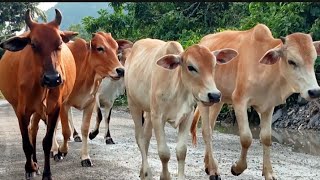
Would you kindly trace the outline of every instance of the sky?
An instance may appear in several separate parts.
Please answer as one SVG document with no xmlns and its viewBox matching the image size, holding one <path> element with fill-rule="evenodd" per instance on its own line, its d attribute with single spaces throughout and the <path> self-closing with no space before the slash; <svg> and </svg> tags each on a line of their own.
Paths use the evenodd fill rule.
<svg viewBox="0 0 320 180">
<path fill-rule="evenodd" d="M 42 10 L 45 11 L 57 4 L 57 2 L 40 2 L 38 6 L 37 7 Z"/>
</svg>

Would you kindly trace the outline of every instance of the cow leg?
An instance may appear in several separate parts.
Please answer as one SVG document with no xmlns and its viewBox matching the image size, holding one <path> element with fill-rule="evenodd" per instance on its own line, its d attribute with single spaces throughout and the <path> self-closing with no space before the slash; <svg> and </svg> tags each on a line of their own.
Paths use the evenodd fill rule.
<svg viewBox="0 0 320 180">
<path fill-rule="evenodd" d="M 43 180 L 50 180 L 52 179 L 51 175 L 50 164 L 50 151 L 52 146 L 53 136 L 60 111 L 60 107 L 57 107 L 52 113 L 48 115 L 47 129 L 46 134 L 44 138 L 42 143 L 45 157 L 44 163 Z"/>
<path fill-rule="evenodd" d="M 178 163 L 178 180 L 184 180 L 185 178 L 185 161 L 187 150 L 187 141 L 189 130 L 190 129 L 193 118 L 193 115 L 189 114 L 189 115 L 186 119 L 182 120 L 180 125 L 179 126 L 178 138 L 177 142 L 176 151 L 176 155 Z M 193 111 L 192 112 L 193 114 Z"/>
<path fill-rule="evenodd" d="M 270 158 L 270 146 L 272 145 L 271 128 L 272 116 L 274 108 L 271 108 L 271 109 L 263 113 L 261 113 L 261 117 L 260 126 L 261 126 L 260 135 L 261 141 L 263 145 L 263 168 L 262 175 L 264 175 L 266 180 L 275 180 L 276 178 L 273 172 L 273 171 Z"/>
<path fill-rule="evenodd" d="M 30 137 L 28 138 L 31 140 L 33 148 L 33 162 L 37 164 L 36 149 L 36 143 L 37 133 L 39 128 L 40 116 L 38 114 L 34 113 L 31 119 L 29 133 Z M 41 174 L 40 173 L 39 168 L 38 166 L 37 175 Z"/>
<path fill-rule="evenodd" d="M 84 167 L 89 167 L 93 166 L 93 164 L 90 158 L 88 151 L 88 139 L 90 124 L 90 122 L 93 111 L 95 105 L 95 101 L 94 101 L 86 107 L 83 112 L 83 116 L 81 128 L 82 138 L 81 157 L 81 165 Z"/>
<path fill-rule="evenodd" d="M 216 180 L 221 179 L 220 177 L 220 173 L 217 160 L 214 157 L 212 147 L 212 136 L 216 121 L 216 120 L 223 105 L 223 103 L 219 103 L 215 104 L 209 108 L 210 107 L 206 107 L 199 103 L 198 105 L 202 120 L 202 133 L 205 144 L 205 156 L 204 160 L 205 164 L 205 170 L 208 175 L 210 175 L 210 179 L 212 179 Z"/>
<path fill-rule="evenodd" d="M 152 138 L 152 124 L 150 114 L 149 112 L 145 112 L 146 116 L 146 119 L 142 118 L 144 131 L 145 141 L 145 145 L 146 153 L 148 156 L 148 152 L 151 136 Z"/>
<path fill-rule="evenodd" d="M 18 119 L 19 123 L 20 131 L 22 136 L 22 140 L 23 148 L 25 155 L 26 159 L 25 168 L 25 178 L 29 180 L 30 179 L 34 176 L 34 172 L 37 172 L 38 168 L 38 167 L 37 163 L 33 162 L 32 158 L 31 157 L 34 150 L 32 145 L 30 141 L 28 130 L 28 127 L 30 120 L 31 113 L 30 115 L 24 114 L 17 114 Z"/>
<path fill-rule="evenodd" d="M 252 134 L 249 125 L 247 111 L 247 103 L 243 101 L 236 99 L 235 98 L 233 105 L 237 120 L 239 131 L 241 146 L 241 153 L 240 157 L 238 161 L 232 165 L 231 170 L 232 174 L 236 176 L 240 175 L 247 167 L 247 160 L 246 162 L 247 156 L 247 152 L 252 142 Z"/>
<path fill-rule="evenodd" d="M 106 135 L 105 133 L 106 144 L 115 144 L 112 138 L 111 138 L 109 125 L 110 123 L 110 119 L 111 115 L 112 107 L 108 108 L 105 108 L 106 111 L 105 112 L 106 114 L 104 115 L 107 115 L 107 111 L 108 112 L 108 116 L 106 116 L 104 116 L 108 118 L 106 119 L 105 120 Z M 108 111 L 106 110 L 110 110 Z"/>
<path fill-rule="evenodd" d="M 62 158 L 62 157 L 60 153 L 59 152 L 59 145 L 57 141 L 56 134 L 58 123 L 58 121 L 57 121 L 53 136 L 53 140 L 51 150 L 51 157 L 54 158 L 55 161 L 57 162 L 63 159 Z"/>
<path fill-rule="evenodd" d="M 166 138 L 164 129 L 166 121 L 159 115 L 153 112 L 151 114 L 151 118 L 152 124 L 155 134 L 157 142 L 158 152 L 160 158 L 162 163 L 162 172 L 160 176 L 160 179 L 162 180 L 166 179 L 165 180 L 171 179 L 170 176 L 170 174 L 168 170 L 168 162 L 170 159 L 170 151 L 166 142 Z"/>
<path fill-rule="evenodd" d="M 89 139 L 91 140 L 93 139 L 98 135 L 99 131 L 100 124 L 103 118 L 101 110 L 99 106 L 97 104 L 96 109 L 97 114 L 96 118 L 96 122 L 94 130 L 89 133 Z"/>
<path fill-rule="evenodd" d="M 73 115 L 72 114 L 70 110 L 70 106 L 64 105 L 63 105 L 61 109 L 60 116 L 62 129 L 63 139 L 64 137 L 62 145 L 60 146 L 58 151 L 59 156 L 64 157 L 65 157 L 68 152 L 69 147 L 68 146 L 68 141 L 71 135 L 71 129 L 70 129 L 68 117 L 70 111 L 71 116 Z M 72 116 L 71 118 L 70 116 L 71 121 L 73 121 Z"/>
<path fill-rule="evenodd" d="M 68 112 L 68 117 L 70 126 L 73 132 L 73 137 L 75 142 L 82 142 L 81 138 L 78 134 L 78 133 L 75 128 L 73 120 L 72 109 L 71 107 Z"/>
</svg>

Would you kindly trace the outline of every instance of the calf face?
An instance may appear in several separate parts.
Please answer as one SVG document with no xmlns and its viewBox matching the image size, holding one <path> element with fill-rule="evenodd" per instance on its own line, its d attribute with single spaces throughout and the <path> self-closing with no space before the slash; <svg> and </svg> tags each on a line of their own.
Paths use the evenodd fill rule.
<svg viewBox="0 0 320 180">
<path fill-rule="evenodd" d="M 124 76 L 124 68 L 120 63 L 117 57 L 118 46 L 117 42 L 113 39 L 110 33 L 98 32 L 94 33 L 91 41 L 89 45 L 91 49 L 91 57 L 90 62 L 92 66 L 100 76 L 104 78 L 104 77 L 108 76 L 115 80 L 119 79 Z"/>
<path fill-rule="evenodd" d="M 37 66 L 34 67 L 40 68 L 39 72 L 42 72 L 41 85 L 49 88 L 53 88 L 59 86 L 63 81 L 63 77 L 61 77 L 61 70 L 58 68 L 61 63 L 61 47 L 66 45 L 62 43 L 67 42 L 74 36 L 79 33 L 69 31 L 65 32 L 60 31 L 59 28 L 61 21 L 62 16 L 59 10 L 56 10 L 56 16 L 54 20 L 47 24 L 39 24 L 33 21 L 30 15 L 30 11 L 28 10 L 25 17 L 26 24 L 30 28 L 30 32 L 27 32 L 19 36 L 14 37 L 10 38 L 2 43 L 0 45 L 1 48 L 11 51 L 19 51 L 25 48 L 31 48 L 31 52 L 34 58 L 33 57 L 34 62 Z"/>
<path fill-rule="evenodd" d="M 205 105 L 209 106 L 220 101 L 221 99 L 221 93 L 216 87 L 214 80 L 214 73 L 216 64 L 222 64 L 227 63 L 238 55 L 237 51 L 230 49 L 223 49 L 210 52 L 208 48 L 198 45 L 193 45 L 180 55 L 167 55 L 161 58 L 157 62 L 157 64 L 165 68 L 170 69 L 174 69 L 180 65 L 181 67 L 181 81 L 185 84 L 186 88 L 190 90 L 196 100 L 201 102 Z"/>
<path fill-rule="evenodd" d="M 265 55 L 261 58 L 260 62 L 266 64 L 273 64 L 281 59 L 280 64 L 280 73 L 284 76 L 295 92 L 300 93 L 302 97 L 308 100 L 315 98 L 320 97 L 320 88 L 318 84 L 315 76 L 314 67 L 315 60 L 320 54 L 320 41 L 313 42 L 311 36 L 308 34 L 299 33 L 295 33 L 281 39 L 283 43 L 283 46 L 272 49 L 265 53 Z"/>
</svg>

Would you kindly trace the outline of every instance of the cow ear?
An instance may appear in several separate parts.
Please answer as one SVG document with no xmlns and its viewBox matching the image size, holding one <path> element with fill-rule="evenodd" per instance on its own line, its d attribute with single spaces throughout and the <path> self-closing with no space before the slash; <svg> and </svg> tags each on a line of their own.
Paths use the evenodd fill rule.
<svg viewBox="0 0 320 180">
<path fill-rule="evenodd" d="M 168 69 L 172 70 L 170 69 L 175 69 L 180 63 L 181 65 L 181 57 L 180 55 L 168 54 L 170 55 L 166 55 L 162 57 L 158 60 L 157 60 L 156 64 L 164 68 Z"/>
<path fill-rule="evenodd" d="M 216 58 L 217 64 L 225 64 L 229 62 L 234 59 L 234 58 L 238 56 L 238 52 L 235 50 L 230 48 L 227 48 L 218 50 L 212 52 L 213 54 Z"/>
<path fill-rule="evenodd" d="M 313 44 L 315 47 L 317 54 L 317 56 L 320 56 L 320 41 L 314 41 Z"/>
<path fill-rule="evenodd" d="M 267 51 L 259 61 L 260 63 L 264 64 L 271 65 L 279 61 L 282 55 L 282 49 L 278 48 L 273 48 L 275 49 L 271 49 Z"/>
<path fill-rule="evenodd" d="M 70 41 L 72 39 L 79 34 L 78 32 L 68 31 L 63 31 L 60 33 L 60 37 L 61 36 L 63 41 L 66 43 Z"/>
<path fill-rule="evenodd" d="M 14 36 L 16 37 L 12 37 L 6 40 L 0 44 L 0 47 L 6 50 L 13 51 L 13 52 L 23 50 L 26 45 L 30 43 L 30 38 L 27 36 Z"/>
<path fill-rule="evenodd" d="M 121 51 L 127 48 L 132 48 L 133 44 L 132 42 L 127 40 L 121 39 L 117 40 L 116 41 L 118 45 L 118 50 Z"/>
</svg>

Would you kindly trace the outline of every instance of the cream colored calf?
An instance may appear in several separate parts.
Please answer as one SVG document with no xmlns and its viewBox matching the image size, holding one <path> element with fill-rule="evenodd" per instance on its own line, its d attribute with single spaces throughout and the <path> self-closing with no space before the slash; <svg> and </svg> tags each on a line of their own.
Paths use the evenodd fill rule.
<svg viewBox="0 0 320 180">
<path fill-rule="evenodd" d="M 270 157 L 271 135 L 271 123 L 274 107 L 285 102 L 285 101 L 292 93 L 301 93 L 301 96 L 308 100 L 316 98 L 320 96 L 320 89 L 315 78 L 314 67 L 315 58 L 320 55 L 320 41 L 314 42 L 309 34 L 297 33 L 290 34 L 284 38 L 278 39 L 274 39 L 268 27 L 262 24 L 258 24 L 252 29 L 245 31 L 228 31 L 215 34 L 211 34 L 204 37 L 199 44 L 208 47 L 211 51 L 222 48 L 231 48 L 235 49 L 239 52 L 239 56 L 232 62 L 224 66 L 217 66 L 215 80 L 218 88 L 223 94 L 221 102 L 207 108 L 198 102 L 198 107 L 202 118 L 202 129 L 204 141 L 206 145 L 205 162 L 205 166 L 207 173 L 214 177 L 219 178 L 220 173 L 218 167 L 218 163 L 213 157 L 211 146 L 212 141 L 211 138 L 217 117 L 224 103 L 232 104 L 235 111 L 239 129 L 240 140 L 242 149 L 239 160 L 233 164 L 231 171 L 233 175 L 240 175 L 247 167 L 247 153 L 252 141 L 252 135 L 249 126 L 247 114 L 247 107 L 253 106 L 260 116 L 260 137 L 263 147 L 263 168 L 262 173 L 268 180 L 276 178 L 272 168 Z M 195 115 L 194 125 L 191 131 L 195 137 L 196 122 L 200 119 Z"/>
<path fill-rule="evenodd" d="M 205 106 L 209 106 L 220 101 L 220 92 L 216 87 L 214 80 L 214 69 L 217 63 L 225 63 L 237 56 L 237 52 L 231 49 L 216 50 L 212 52 L 204 46 L 194 45 L 190 47 L 185 51 L 179 43 L 174 41 L 166 42 L 154 39 L 144 39 L 136 42 L 133 46 L 132 51 L 127 60 L 125 66 L 125 85 L 127 89 L 128 103 L 131 114 L 135 124 L 135 135 L 142 157 L 142 165 L 140 175 L 140 179 L 152 179 L 152 175 L 147 160 L 147 154 L 150 140 L 152 133 L 152 127 L 154 130 L 158 147 L 158 153 L 162 163 L 162 171 L 160 179 L 170 179 L 170 174 L 168 170 L 168 162 L 170 158 L 170 152 L 166 142 L 164 127 L 167 121 L 175 128 L 179 128 L 176 151 L 178 162 L 178 179 L 185 179 L 184 170 L 185 160 L 187 148 L 186 141 L 193 116 L 193 111 L 196 101 L 200 102 Z M 146 111 L 146 122 L 142 123 L 142 111 Z"/>
</svg>

